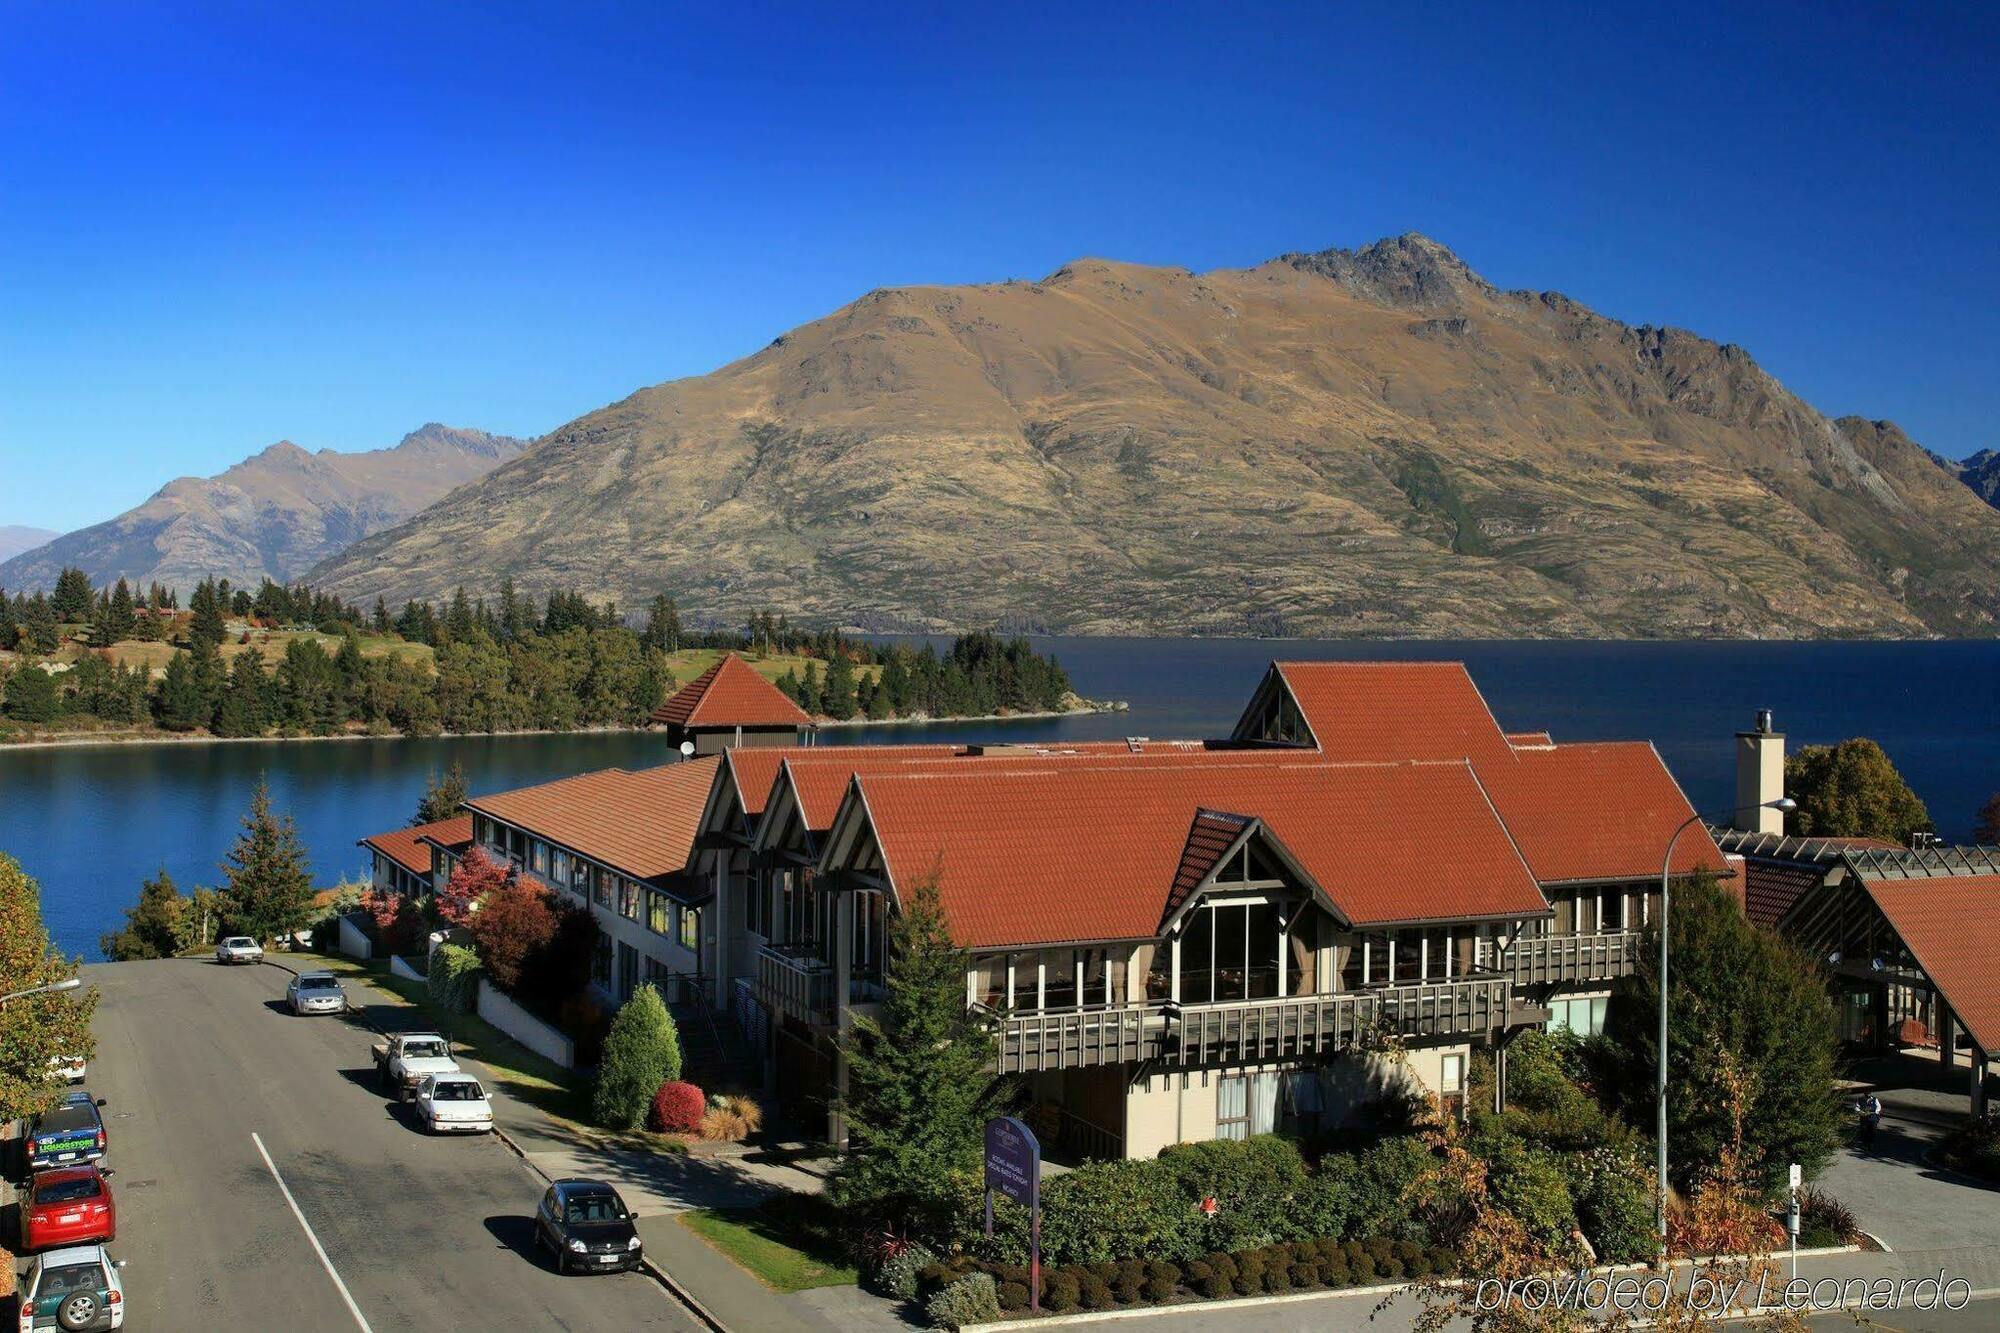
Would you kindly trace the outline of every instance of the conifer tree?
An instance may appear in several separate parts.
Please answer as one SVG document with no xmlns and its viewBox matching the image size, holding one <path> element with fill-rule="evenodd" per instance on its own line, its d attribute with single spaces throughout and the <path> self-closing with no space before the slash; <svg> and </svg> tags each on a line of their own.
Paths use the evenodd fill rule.
<svg viewBox="0 0 2000 1333">
<path fill-rule="evenodd" d="M 842 652 L 834 656 L 828 665 L 821 697 L 822 710 L 831 718 L 842 721 L 854 715 L 857 703 L 854 671 L 851 663 Z"/>
<path fill-rule="evenodd" d="M 230 669 L 228 681 L 215 714 L 213 729 L 218 736 L 235 738 L 261 736 L 270 726 L 269 684 L 263 670 L 261 654 L 246 650 L 236 657 Z"/>
<path fill-rule="evenodd" d="M 153 701 L 155 720 L 162 729 L 179 732 L 191 731 L 206 724 L 208 720 L 200 689 L 188 654 L 176 652 L 170 657 Z"/>
<path fill-rule="evenodd" d="M 304 850 L 299 843 L 292 818 L 272 813 L 267 785 L 260 779 L 253 794 L 250 810 L 243 822 L 243 829 L 223 868 L 227 882 L 224 892 L 229 929 L 265 942 L 301 930 L 310 920 L 313 888 Z"/>
<path fill-rule="evenodd" d="M 682 1059 L 675 1022 L 654 985 L 642 985 L 616 1014 L 605 1037 L 593 1097 L 593 1114 L 599 1124 L 612 1129 L 633 1129 L 642 1126 L 651 1101 L 663 1083 L 680 1079 Z"/>
<path fill-rule="evenodd" d="M 59 690 L 52 676 L 37 664 L 25 662 L 17 665 L 6 680 L 4 710 L 6 716 L 14 720 L 29 723 L 46 723 L 55 720 L 60 711 L 61 703 Z"/>
<path fill-rule="evenodd" d="M 434 770 L 428 777 L 425 790 L 419 801 L 415 815 L 411 821 L 412 827 L 450 819 L 460 813 L 468 796 L 468 784 L 462 764 L 455 758 L 441 778 Z"/>
<path fill-rule="evenodd" d="M 218 649 L 226 633 L 223 605 L 216 582 L 210 578 L 204 578 L 196 587 L 190 599 L 191 620 L 190 645 L 205 643 Z"/>
<path fill-rule="evenodd" d="M 378 595 L 371 618 L 371 625 L 376 634 L 387 634 L 391 628 L 391 622 L 384 598 Z"/>
<path fill-rule="evenodd" d="M 822 693 L 820 680 L 814 663 L 808 659 L 800 681 L 799 692 L 799 701 L 801 709 L 812 716 L 822 713 Z"/>
<path fill-rule="evenodd" d="M 107 643 L 127 640 L 133 637 L 137 619 L 134 599 L 127 581 L 120 577 L 108 597 L 104 622 L 107 638 L 103 641 Z"/>
<path fill-rule="evenodd" d="M 188 928 L 187 915 L 190 901 L 181 895 L 168 872 L 163 867 L 156 876 L 143 882 L 137 903 L 126 911 L 126 922 L 121 930 L 100 937 L 100 947 L 106 957 L 115 962 L 172 957 L 183 947 Z"/>
<path fill-rule="evenodd" d="M 56 615 L 47 598 L 39 592 L 29 599 L 21 613 L 22 639 L 28 651 L 45 655 L 55 652 L 60 645 L 61 639 Z"/>
<path fill-rule="evenodd" d="M 95 601 L 94 594 L 89 577 L 82 569 L 65 566 L 59 573 L 50 601 L 52 611 L 60 622 L 83 622 L 89 620 Z"/>
<path fill-rule="evenodd" d="M 646 625 L 641 637 L 644 644 L 659 651 L 673 653 L 680 647 L 681 627 L 676 606 L 671 596 L 662 593 L 655 596 L 650 606 Z"/>
<path fill-rule="evenodd" d="M 986 1025 L 967 1008 L 965 993 L 967 955 L 953 943 L 945 923 L 936 872 L 917 882 L 906 908 L 891 919 L 881 1019 L 857 1017 L 842 1047 L 849 1069 L 848 1090 L 838 1105 L 849 1136 L 849 1149 L 837 1168 L 828 1193 L 836 1204 L 884 1225 L 933 1237 L 949 1233 L 964 1182 L 978 1173 L 985 1123 L 1004 1099 L 1006 1088 L 992 1075 L 993 1039 Z"/>
</svg>

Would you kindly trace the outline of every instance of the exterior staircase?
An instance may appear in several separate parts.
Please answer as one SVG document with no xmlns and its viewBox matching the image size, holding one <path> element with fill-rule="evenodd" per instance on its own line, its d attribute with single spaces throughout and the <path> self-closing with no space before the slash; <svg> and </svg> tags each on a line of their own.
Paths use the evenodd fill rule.
<svg viewBox="0 0 2000 1333">
<path fill-rule="evenodd" d="M 704 1092 L 759 1090 L 762 1081 L 749 1039 L 731 1010 L 715 1010 L 705 992 L 691 990 L 686 998 L 669 1006 L 678 1030 L 683 1060 L 683 1079 L 702 1088 Z"/>
</svg>

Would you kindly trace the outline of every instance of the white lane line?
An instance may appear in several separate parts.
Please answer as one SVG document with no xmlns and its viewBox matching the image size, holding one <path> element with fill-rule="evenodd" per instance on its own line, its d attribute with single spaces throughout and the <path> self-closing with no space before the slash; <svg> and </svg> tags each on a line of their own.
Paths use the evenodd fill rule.
<svg viewBox="0 0 2000 1333">
<path fill-rule="evenodd" d="M 349 1312 L 362 1333 L 372 1333 L 371 1327 L 354 1300 L 279 1172 L 259 1135 L 253 1131 L 251 1137 L 260 1155 L 328 1275 L 335 1285 Z"/>
</svg>

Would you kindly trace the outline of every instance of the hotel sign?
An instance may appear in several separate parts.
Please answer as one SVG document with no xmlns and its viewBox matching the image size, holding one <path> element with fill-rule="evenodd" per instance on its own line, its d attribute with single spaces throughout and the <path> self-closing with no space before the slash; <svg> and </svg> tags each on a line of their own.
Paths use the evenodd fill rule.
<svg viewBox="0 0 2000 1333">
<path fill-rule="evenodd" d="M 997 1117 L 988 1121 L 985 1132 L 985 1231 L 989 1239 L 994 1233 L 993 1197 L 996 1192 L 1030 1210 L 1030 1253 L 1029 1286 L 1031 1312 L 1039 1313 L 1040 1273 L 1040 1211 L 1039 1202 L 1040 1150 L 1036 1136 L 1024 1122 L 1014 1117 Z"/>
</svg>

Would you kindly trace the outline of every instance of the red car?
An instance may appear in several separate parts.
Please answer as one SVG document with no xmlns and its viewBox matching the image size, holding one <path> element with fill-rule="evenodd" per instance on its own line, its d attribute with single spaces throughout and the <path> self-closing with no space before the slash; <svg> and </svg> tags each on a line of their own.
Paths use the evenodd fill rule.
<svg viewBox="0 0 2000 1333">
<path fill-rule="evenodd" d="M 50 1247 L 114 1241 L 116 1233 L 115 1203 L 110 1184 L 111 1171 L 93 1164 L 36 1172 L 20 1200 L 19 1209 L 22 1250 L 32 1251 Z"/>
</svg>

